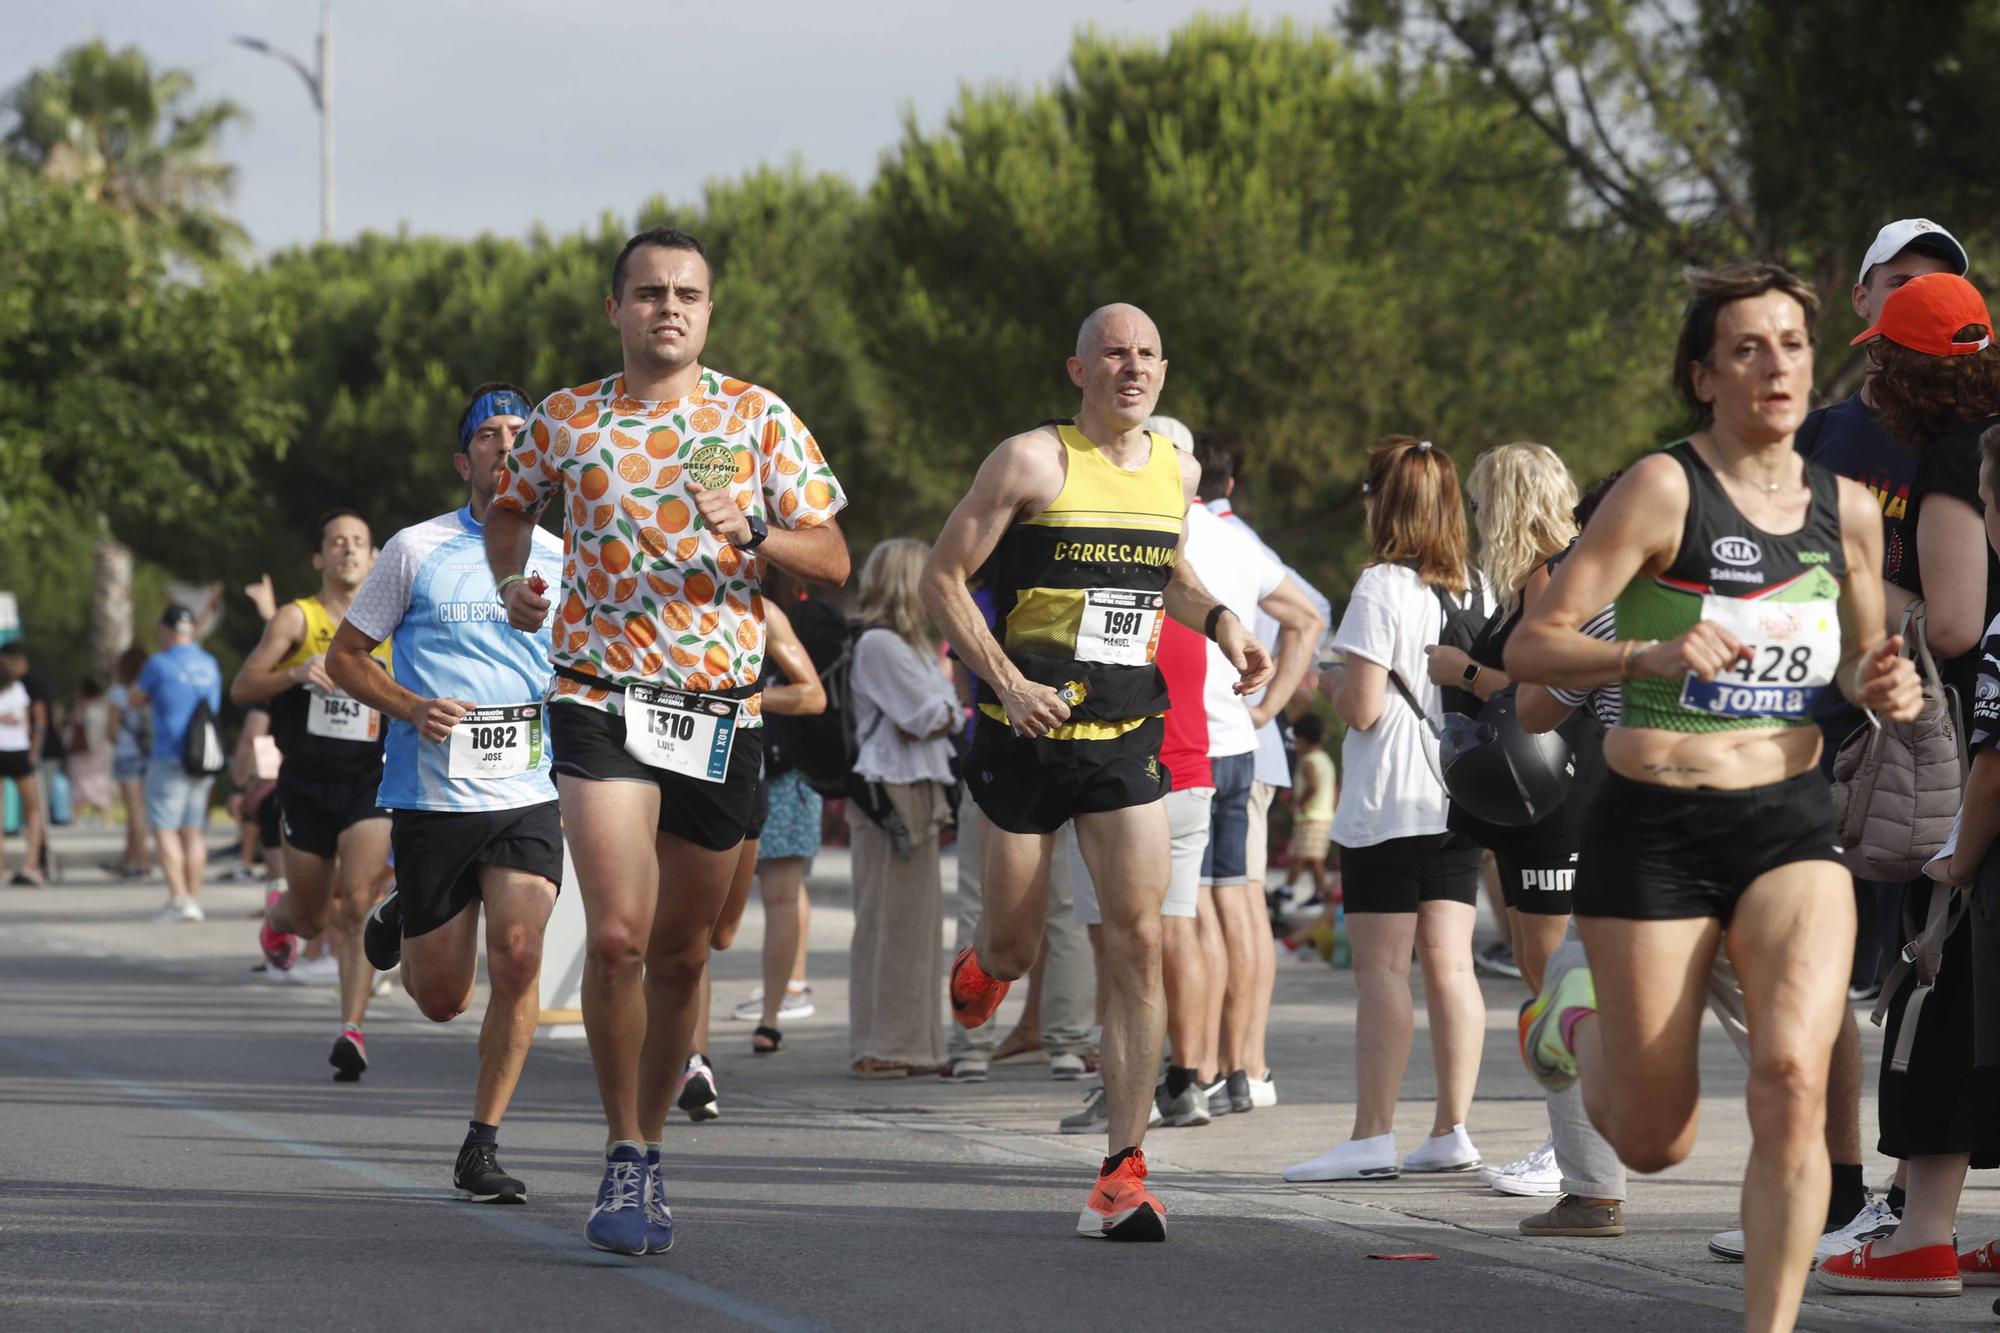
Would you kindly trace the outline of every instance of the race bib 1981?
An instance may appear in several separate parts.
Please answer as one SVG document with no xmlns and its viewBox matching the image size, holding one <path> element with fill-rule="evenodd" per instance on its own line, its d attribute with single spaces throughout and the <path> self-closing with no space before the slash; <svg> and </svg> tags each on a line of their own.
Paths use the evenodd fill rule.
<svg viewBox="0 0 2000 1333">
<path fill-rule="evenodd" d="M 448 738 L 448 775 L 452 780 L 513 777 L 539 768 L 542 751 L 542 712 L 539 704 L 480 707 L 465 714 L 454 726 Z"/>
<path fill-rule="evenodd" d="M 1149 666 L 1155 658 L 1164 608 L 1163 593 L 1110 589 L 1086 589 L 1084 606 L 1079 625 L 1075 656 L 1078 661 L 1128 666 Z"/>
<path fill-rule="evenodd" d="M 717 696 L 634 685 L 626 687 L 626 751 L 646 765 L 703 781 L 720 783 L 727 777 L 738 708 L 737 701 Z"/>
<path fill-rule="evenodd" d="M 1680 700 L 1683 707 L 1717 716 L 1805 718 L 1819 690 L 1833 681 L 1841 658 L 1841 632 L 1834 600 L 1787 602 L 1704 596 L 1700 616 L 1731 632 L 1750 652 L 1750 657 L 1705 682 L 1691 673 L 1685 679 Z"/>
<path fill-rule="evenodd" d="M 329 739 L 363 743 L 372 743 L 380 739 L 381 731 L 380 717 L 378 713 L 345 693 L 313 691 L 310 695 L 306 721 L 308 735 Z"/>
</svg>

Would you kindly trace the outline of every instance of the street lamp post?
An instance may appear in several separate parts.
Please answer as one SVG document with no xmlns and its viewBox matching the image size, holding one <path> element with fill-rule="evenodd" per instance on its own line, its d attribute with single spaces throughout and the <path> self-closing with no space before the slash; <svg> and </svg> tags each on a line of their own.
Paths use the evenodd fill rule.
<svg viewBox="0 0 2000 1333">
<path fill-rule="evenodd" d="M 311 67 L 294 55 L 274 47 L 260 38 L 238 35 L 233 40 L 245 48 L 280 59 L 292 67 L 304 81 L 320 120 L 320 150 L 321 240 L 332 240 L 334 220 L 333 185 L 333 125 L 331 116 L 332 94 L 332 0 L 321 0 L 319 33 L 316 42 L 316 60 Z"/>
</svg>

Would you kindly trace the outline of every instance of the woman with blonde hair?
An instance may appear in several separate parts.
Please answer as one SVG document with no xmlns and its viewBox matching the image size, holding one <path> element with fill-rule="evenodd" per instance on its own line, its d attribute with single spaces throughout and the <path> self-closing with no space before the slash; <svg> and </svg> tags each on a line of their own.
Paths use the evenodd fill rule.
<svg viewBox="0 0 2000 1333">
<path fill-rule="evenodd" d="M 849 986 L 851 1072 L 857 1078 L 893 1078 L 934 1071 L 945 1058 L 939 999 L 944 992 L 938 834 L 951 818 L 946 796 L 954 784 L 951 736 L 964 721 L 960 704 L 940 662 L 938 637 L 920 599 L 919 581 L 930 547 L 917 539 L 884 540 L 871 551 L 861 573 L 851 680 L 859 751 L 846 812 L 851 838 L 855 916 Z"/>
<path fill-rule="evenodd" d="M 1462 1123 L 1470 1110 L 1485 1031 L 1485 1008 L 1471 965 L 1481 851 L 1447 826 L 1447 803 L 1427 718 L 1441 711 L 1441 693 L 1427 671 L 1426 656 L 1449 619 L 1489 616 L 1493 605 L 1484 578 L 1471 568 L 1464 510 L 1455 468 L 1444 451 L 1410 436 L 1389 436 L 1369 451 L 1365 489 L 1370 553 L 1333 641 L 1347 664 L 1322 676 L 1322 689 L 1348 729 L 1342 744 L 1342 783 L 1332 831 L 1341 856 L 1345 908 L 1358 993 L 1356 1024 L 1357 1094 L 1353 1135 L 1321 1155 L 1286 1169 L 1289 1182 L 1389 1178 L 1402 1172 L 1451 1172 L 1475 1169 L 1481 1160 Z M 1429 1137 L 1417 1150 L 1399 1159 L 1394 1134 L 1398 1093 L 1414 1040 L 1410 969 L 1413 950 L 1424 970 L 1437 1093 Z"/>
</svg>

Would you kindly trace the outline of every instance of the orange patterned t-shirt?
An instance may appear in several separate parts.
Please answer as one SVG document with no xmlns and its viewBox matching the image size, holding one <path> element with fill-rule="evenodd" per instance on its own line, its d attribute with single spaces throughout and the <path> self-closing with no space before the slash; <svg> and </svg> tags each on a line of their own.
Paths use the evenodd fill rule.
<svg viewBox="0 0 2000 1333">
<path fill-rule="evenodd" d="M 536 408 L 508 461 L 508 479 L 493 503 L 536 516 L 555 498 L 565 511 L 564 565 L 553 623 L 553 666 L 618 684 L 645 683 L 706 693 L 753 687 L 765 661 L 761 559 L 738 550 L 707 529 L 686 489 L 688 483 L 729 491 L 740 510 L 761 515 L 773 528 L 808 529 L 824 523 L 845 507 L 845 495 L 805 425 L 776 394 L 704 368 L 695 392 L 681 400 L 647 401 L 625 396 L 623 375 L 553 393 Z M 556 675 L 551 696 L 620 713 L 623 695 Z M 761 726 L 759 696 L 745 700 L 740 725 Z"/>
</svg>

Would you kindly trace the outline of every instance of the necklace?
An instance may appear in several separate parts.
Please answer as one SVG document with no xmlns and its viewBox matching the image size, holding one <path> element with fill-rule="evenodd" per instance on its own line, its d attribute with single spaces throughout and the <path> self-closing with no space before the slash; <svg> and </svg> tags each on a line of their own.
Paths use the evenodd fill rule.
<svg viewBox="0 0 2000 1333">
<path fill-rule="evenodd" d="M 1782 480 L 1768 482 L 1753 480 L 1733 471 L 1724 474 L 1742 483 L 1756 487 L 1767 494 L 1775 494 L 1786 484 Z"/>
</svg>

